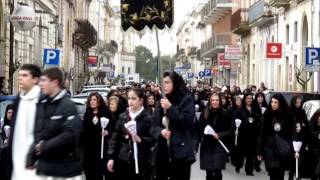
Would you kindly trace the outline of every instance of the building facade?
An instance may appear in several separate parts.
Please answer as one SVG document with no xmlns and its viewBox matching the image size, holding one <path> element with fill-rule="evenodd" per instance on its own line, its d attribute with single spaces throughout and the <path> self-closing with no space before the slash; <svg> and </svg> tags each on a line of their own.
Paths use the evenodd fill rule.
<svg viewBox="0 0 320 180">
<path fill-rule="evenodd" d="M 305 47 L 320 47 L 320 35 L 319 26 L 320 6 L 319 1 L 307 0 L 295 0 L 291 1 L 285 0 L 278 1 L 274 0 L 260 0 L 252 1 L 240 0 L 238 8 L 234 10 L 232 15 L 235 22 L 233 28 L 233 32 L 239 36 L 241 40 L 242 57 L 241 59 L 240 72 L 238 78 L 239 85 L 243 87 L 250 84 L 254 84 L 258 85 L 260 82 L 264 82 L 268 88 L 278 90 L 301 91 L 320 91 L 319 86 L 319 73 L 310 74 L 304 71 L 306 56 Z M 267 43 L 282 43 L 282 57 L 277 59 L 271 59 L 266 57 Z M 310 79 L 306 84 L 302 85 L 298 82 L 296 75 L 300 70 L 301 72 L 299 79 L 305 80 Z"/>
<path fill-rule="evenodd" d="M 192 10 L 185 18 L 179 26 L 177 33 L 177 52 L 176 57 L 175 70 L 181 74 L 186 80 L 187 78 L 190 83 L 194 84 L 200 79 L 198 75 L 200 71 L 204 70 L 205 65 L 200 56 L 201 43 L 205 37 L 198 35 L 203 33 L 203 29 L 198 29 L 198 25 L 201 19 L 201 6 L 195 6 Z"/>
<path fill-rule="evenodd" d="M 235 37 L 231 30 L 231 21 L 232 9 L 237 6 L 237 1 L 233 0 L 226 0 L 222 1 L 212 0 L 208 0 L 204 5 L 201 12 L 202 15 L 201 22 L 203 25 L 199 27 L 206 28 L 205 35 L 206 40 L 201 43 L 201 56 L 208 64 L 205 68 L 211 70 L 211 85 L 228 85 L 236 83 L 236 78 L 239 60 L 226 60 L 224 55 L 226 46 L 229 45 L 236 45 L 238 44 L 236 35 Z"/>
</svg>

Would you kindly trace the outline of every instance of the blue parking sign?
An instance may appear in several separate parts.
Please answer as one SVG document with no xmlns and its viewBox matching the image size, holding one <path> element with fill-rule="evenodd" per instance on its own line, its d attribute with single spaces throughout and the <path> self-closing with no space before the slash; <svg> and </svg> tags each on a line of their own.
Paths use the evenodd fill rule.
<svg viewBox="0 0 320 180">
<path fill-rule="evenodd" d="M 320 48 L 306 48 L 306 64 L 305 69 L 308 71 L 312 71 L 316 72 L 318 71 L 319 73 L 320 69 Z"/>
<path fill-rule="evenodd" d="M 60 61 L 60 50 L 58 49 L 44 49 L 44 64 L 47 65 L 59 65 Z"/>
<path fill-rule="evenodd" d="M 209 69 L 205 69 L 204 72 L 204 76 L 207 77 L 211 77 L 211 70 Z"/>
</svg>

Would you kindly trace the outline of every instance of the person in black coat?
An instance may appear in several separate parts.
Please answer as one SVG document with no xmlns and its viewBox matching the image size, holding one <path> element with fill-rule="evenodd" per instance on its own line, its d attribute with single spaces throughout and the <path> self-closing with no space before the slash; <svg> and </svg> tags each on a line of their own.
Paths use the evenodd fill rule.
<svg viewBox="0 0 320 180">
<path fill-rule="evenodd" d="M 238 138 L 237 147 L 238 151 L 236 163 L 236 171 L 238 174 L 242 167 L 245 159 L 246 159 L 245 170 L 247 175 L 253 176 L 253 172 L 254 164 L 256 156 L 256 149 L 257 143 L 261 122 L 260 123 L 261 112 L 253 102 L 253 94 L 249 93 L 245 94 L 242 102 L 242 108 L 235 113 L 233 120 L 239 119 L 241 120 L 241 124 L 238 130 Z"/>
<path fill-rule="evenodd" d="M 309 162 L 316 165 L 313 166 L 315 167 L 311 169 L 314 171 L 313 172 L 311 180 L 320 180 L 320 109 L 318 109 L 314 114 L 311 119 L 310 121 L 311 137 L 310 150 L 312 153 L 313 157 L 313 161 Z"/>
<path fill-rule="evenodd" d="M 155 123 L 154 137 L 157 141 L 154 151 L 154 163 L 156 174 L 155 180 L 167 180 L 169 176 L 171 180 L 189 180 L 190 178 L 191 165 L 195 160 L 193 135 L 194 129 L 194 124 L 195 110 L 194 101 L 190 93 L 187 89 L 181 76 L 174 72 L 165 72 L 163 78 L 163 91 L 162 98 L 154 113 Z M 168 127 L 164 126 L 168 123 Z"/>
<path fill-rule="evenodd" d="M 230 117 L 234 117 L 236 113 L 242 109 L 242 100 L 240 96 L 238 95 L 234 95 L 233 98 L 233 107 L 232 105 Z M 239 152 L 239 148 L 238 150 L 235 146 L 235 138 L 231 138 L 230 143 L 230 158 L 231 162 L 235 167 L 236 165 L 236 164 Z"/>
<path fill-rule="evenodd" d="M 102 97 L 99 93 L 95 92 L 89 95 L 87 102 L 87 106 L 86 111 L 84 115 L 83 122 L 83 144 L 84 152 L 83 163 L 83 167 L 85 174 L 87 180 L 102 180 L 104 177 L 109 180 L 106 167 L 107 161 L 107 156 L 108 142 L 111 136 L 114 127 L 114 123 L 115 123 L 108 113 L 106 105 Z M 101 123 L 101 118 L 104 118 L 110 119 L 106 129 L 102 130 Z M 104 145 L 103 158 L 101 158 L 101 144 L 102 136 L 104 136 Z"/>
<path fill-rule="evenodd" d="M 222 180 L 222 174 L 221 170 L 225 169 L 225 166 L 227 161 L 228 155 L 225 149 L 219 144 L 218 140 L 225 142 L 231 137 L 232 133 L 232 124 L 231 119 L 228 113 L 222 106 L 221 97 L 215 93 L 210 96 L 208 107 L 207 105 L 206 109 L 201 114 L 199 123 L 198 128 L 198 142 L 201 144 L 200 149 L 200 169 L 205 170 L 206 172 L 206 180 Z M 204 135 L 204 130 L 207 125 L 212 127 L 216 133 L 214 136 L 210 135 Z"/>
<path fill-rule="evenodd" d="M 146 97 L 146 107 L 150 114 L 152 115 L 154 113 L 156 104 L 156 98 L 154 93 L 150 92 Z"/>
<path fill-rule="evenodd" d="M 276 94 L 272 96 L 271 101 L 264 115 L 264 119 L 262 125 L 258 141 L 258 154 L 257 158 L 261 161 L 264 157 L 266 170 L 269 172 L 270 180 L 283 180 L 285 171 L 290 169 L 291 164 L 294 163 L 291 158 L 293 155 L 292 141 L 293 137 L 293 118 L 289 110 L 288 106 L 284 97 L 280 94 Z"/>
<path fill-rule="evenodd" d="M 125 112 L 120 115 L 118 120 L 115 126 L 114 132 L 111 139 L 109 143 L 109 147 L 108 152 L 109 160 L 107 166 L 108 170 L 111 172 L 117 171 L 117 175 L 119 180 L 149 180 L 151 175 L 151 159 L 152 155 L 151 148 L 154 144 L 154 140 L 152 137 L 153 122 L 152 117 L 147 110 L 143 107 L 144 101 L 144 94 L 142 89 L 130 89 L 128 92 L 128 99 L 129 109 Z M 135 169 L 134 150 L 133 146 L 134 142 L 137 143 L 138 155 L 139 172 L 140 173 L 136 174 Z M 130 133 L 127 128 L 126 130 L 125 124 L 130 121 L 136 121 L 136 125 L 137 133 L 135 134 Z M 117 159 L 117 164 L 115 167 L 115 159 Z"/>
<path fill-rule="evenodd" d="M 299 177 L 302 178 L 310 178 L 312 173 L 312 168 L 313 164 L 311 163 L 312 161 L 311 154 L 309 150 L 310 141 L 311 137 L 311 132 L 309 123 L 305 112 L 302 108 L 303 104 L 303 97 L 301 96 L 294 96 L 291 101 L 290 108 L 293 115 L 294 123 L 294 129 L 293 140 L 302 142 L 302 146 L 299 153 L 299 159 L 300 163 L 299 168 Z M 294 165 L 291 170 L 289 180 L 291 179 L 293 180 L 293 176 L 295 171 Z"/>
<path fill-rule="evenodd" d="M 7 180 L 9 179 L 9 175 L 5 172 L 7 172 L 8 160 L 8 141 L 9 137 L 6 134 L 4 128 L 6 126 L 11 126 L 11 122 L 13 118 L 14 106 L 13 104 L 10 104 L 6 106 L 4 121 L 2 128 L 1 137 L 0 141 L 3 141 L 1 142 L 0 143 L 0 179 L 3 180 Z"/>
<path fill-rule="evenodd" d="M 261 111 L 261 115 L 263 115 L 268 106 L 267 102 L 266 101 L 265 96 L 263 92 L 257 92 L 255 95 L 254 104 L 255 104 L 259 107 Z"/>
<path fill-rule="evenodd" d="M 261 123 L 263 120 L 263 115 L 266 110 L 268 106 L 268 104 L 267 104 L 265 96 L 263 92 L 258 92 L 255 94 L 254 103 L 258 108 L 258 110 L 259 108 L 261 112 L 260 114 L 261 116 L 260 115 Z M 256 157 L 255 159 L 255 170 L 258 172 L 262 171 L 261 170 L 261 166 L 260 168 L 261 161 L 259 161 Z"/>
<path fill-rule="evenodd" d="M 35 140 L 33 145 L 31 147 L 28 155 L 26 167 L 29 169 L 36 168 L 37 174 L 44 178 L 56 178 L 58 177 L 62 179 L 73 178 L 80 178 L 82 171 L 80 151 L 80 133 L 82 129 L 82 123 L 79 117 L 75 104 L 69 98 L 65 89 L 63 89 L 63 72 L 58 68 L 51 68 L 45 70 L 42 74 L 40 80 L 40 85 L 42 92 L 45 96 L 41 99 L 39 108 L 37 110 L 37 116 L 34 133 Z"/>
</svg>

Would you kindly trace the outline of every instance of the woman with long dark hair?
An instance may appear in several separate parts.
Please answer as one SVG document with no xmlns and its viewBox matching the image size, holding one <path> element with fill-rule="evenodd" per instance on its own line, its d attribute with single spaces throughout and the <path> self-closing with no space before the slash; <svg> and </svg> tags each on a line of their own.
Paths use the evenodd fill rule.
<svg viewBox="0 0 320 180">
<path fill-rule="evenodd" d="M 152 117 L 149 113 L 144 107 L 144 93 L 142 89 L 135 88 L 128 90 L 128 103 L 129 107 L 128 110 L 120 115 L 118 121 L 116 122 L 115 129 L 109 144 L 109 149 L 108 153 L 109 159 L 107 166 L 108 170 L 112 172 L 116 171 L 119 180 L 149 180 L 151 175 L 151 159 L 152 155 L 151 148 L 154 144 L 154 140 L 152 137 L 152 128 L 153 122 Z M 131 121 L 136 121 L 136 134 L 132 134 L 126 127 L 125 124 Z M 135 170 L 134 147 L 134 143 L 137 143 L 137 147 L 138 167 L 139 171 L 138 174 Z M 115 159 L 118 159 L 118 164 L 115 168 Z"/>
<path fill-rule="evenodd" d="M 253 94 L 249 93 L 244 95 L 242 102 L 242 108 L 235 113 L 234 120 L 238 119 L 242 121 L 238 130 L 238 140 L 236 148 L 238 149 L 238 154 L 236 162 L 236 171 L 238 174 L 244 163 L 244 159 L 246 159 L 245 170 L 247 175 L 253 176 L 253 172 L 256 155 L 256 149 L 257 143 L 261 122 L 260 123 L 261 112 L 253 102 Z"/>
<path fill-rule="evenodd" d="M 318 109 L 314 114 L 311 119 L 310 121 L 311 137 L 310 151 L 312 152 L 313 157 L 313 161 L 309 163 L 315 164 L 314 165 L 314 168 L 312 168 L 313 172 L 311 180 L 320 180 L 320 109 Z"/>
<path fill-rule="evenodd" d="M 163 76 L 162 94 L 163 98 L 160 100 L 160 104 L 156 108 L 155 114 L 154 114 L 156 126 L 154 132 L 154 136 L 157 140 L 157 143 L 155 147 L 155 156 L 154 158 L 155 162 L 156 180 L 167 180 L 169 176 L 171 180 L 189 180 L 190 178 L 191 164 L 195 161 L 194 146 L 193 140 L 195 109 L 193 97 L 187 89 L 182 77 L 173 71 L 171 72 L 165 72 Z"/>
<path fill-rule="evenodd" d="M 267 104 L 265 96 L 263 92 L 257 92 L 255 95 L 254 104 L 255 104 L 259 107 L 261 111 L 261 115 L 263 115 L 268 106 L 268 104 Z"/>
<path fill-rule="evenodd" d="M 5 115 L 3 119 L 5 121 L 3 121 L 1 137 L 2 137 L 3 141 L 7 139 L 8 138 L 5 133 L 4 128 L 4 127 L 8 125 L 9 126 L 11 126 L 11 123 L 13 118 L 14 106 L 13 104 L 9 104 L 8 106 L 7 104 L 5 111 Z"/>
<path fill-rule="evenodd" d="M 10 104 L 6 106 L 5 114 L 2 129 L 0 142 L 1 140 L 4 141 L 0 143 L 0 179 L 3 180 L 9 180 L 10 174 L 8 173 L 8 169 L 7 169 L 9 164 L 8 163 L 8 148 L 7 144 L 8 140 L 9 137 L 6 135 L 5 130 L 5 126 L 11 126 L 11 124 L 13 117 L 14 109 L 14 105 L 12 104 Z"/>
<path fill-rule="evenodd" d="M 106 166 L 107 162 L 107 156 L 108 142 L 110 138 L 111 134 L 113 130 L 114 123 L 109 116 L 106 105 L 101 95 L 96 92 L 94 92 L 89 95 L 87 102 L 87 108 L 83 119 L 83 144 L 84 148 L 83 167 L 85 174 L 87 180 L 102 180 L 104 177 L 108 179 L 107 176 Z M 102 130 L 101 123 L 101 118 L 106 118 L 110 120 L 105 130 Z M 103 135 L 104 137 L 104 145 L 103 158 L 101 158 L 101 144 Z"/>
<path fill-rule="evenodd" d="M 155 109 L 156 101 L 154 93 L 151 92 L 147 95 L 146 100 L 146 107 L 150 114 L 152 115 L 154 113 Z"/>
<path fill-rule="evenodd" d="M 200 149 L 200 169 L 205 170 L 206 172 L 206 180 L 222 180 L 222 170 L 225 169 L 225 166 L 228 159 L 228 155 L 226 151 L 223 147 L 218 141 L 219 140 L 226 142 L 231 137 L 232 133 L 232 124 L 231 119 L 227 111 L 222 107 L 222 103 L 221 98 L 219 94 L 213 93 L 210 98 L 208 105 L 202 113 L 200 117 L 198 128 L 198 141 L 201 144 Z M 204 132 L 206 126 L 210 126 L 215 130 L 215 135 L 205 135 Z"/>
<path fill-rule="evenodd" d="M 276 94 L 272 96 L 271 101 L 264 115 L 264 119 L 262 124 L 261 133 L 259 136 L 258 145 L 258 154 L 257 158 L 260 160 L 264 157 L 266 170 L 269 172 L 270 180 L 283 180 L 285 171 L 290 169 L 291 164 L 295 162 L 292 161 L 293 151 L 292 147 L 293 131 L 292 133 L 293 125 L 293 119 L 292 115 L 289 110 L 288 106 L 284 97 L 280 94 Z"/>
<path fill-rule="evenodd" d="M 303 97 L 301 96 L 294 96 L 291 101 L 290 108 L 291 111 L 293 115 L 294 125 L 294 127 L 293 140 L 302 142 L 302 146 L 300 151 L 299 154 L 299 160 L 300 164 L 299 175 L 300 178 L 310 178 L 310 177 L 312 173 L 312 161 L 311 154 L 308 149 L 309 145 L 310 145 L 311 133 L 310 126 L 305 112 L 302 108 L 304 102 L 303 101 Z M 292 165 L 292 169 L 289 175 L 289 180 L 293 180 L 295 169 Z"/>
</svg>

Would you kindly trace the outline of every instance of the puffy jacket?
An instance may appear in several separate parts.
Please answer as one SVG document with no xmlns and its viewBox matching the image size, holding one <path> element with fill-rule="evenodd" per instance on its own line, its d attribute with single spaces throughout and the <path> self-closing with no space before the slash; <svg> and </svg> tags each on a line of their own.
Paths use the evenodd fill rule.
<svg viewBox="0 0 320 180">
<path fill-rule="evenodd" d="M 118 158 L 123 161 L 129 162 L 134 160 L 133 153 L 133 143 L 126 128 L 124 124 L 131 120 L 129 116 L 129 112 L 127 111 L 120 115 L 118 120 L 116 123 L 115 128 L 110 141 L 109 142 L 109 147 L 108 151 L 109 159 L 116 159 Z M 153 122 L 152 117 L 145 108 L 136 118 L 137 128 L 137 135 L 142 139 L 141 143 L 138 143 L 138 155 L 139 161 L 151 162 L 151 149 L 154 144 L 154 140 L 152 137 Z"/>
<path fill-rule="evenodd" d="M 63 90 L 53 98 L 46 97 L 40 101 L 37 111 L 37 117 L 35 127 L 35 143 L 30 149 L 26 166 L 30 166 L 37 162 L 36 166 L 37 174 L 48 176 L 61 177 L 67 177 L 65 178 L 76 176 L 82 174 L 82 170 L 80 154 L 80 132 L 82 129 L 82 124 L 75 106 L 73 102 L 68 98 L 66 90 Z M 39 143 L 42 140 L 41 151 L 41 155 L 35 155 L 35 145 Z"/>
</svg>

